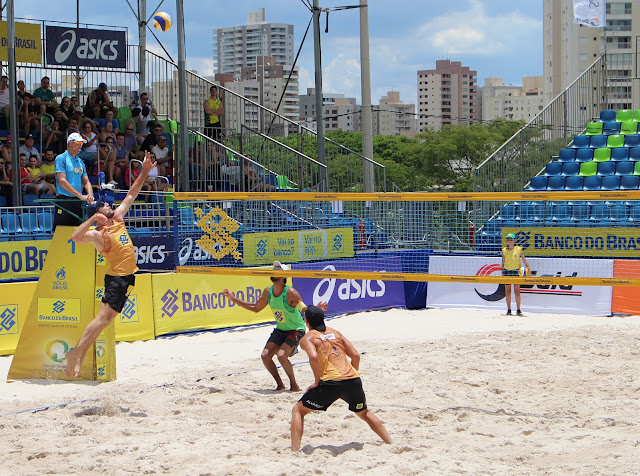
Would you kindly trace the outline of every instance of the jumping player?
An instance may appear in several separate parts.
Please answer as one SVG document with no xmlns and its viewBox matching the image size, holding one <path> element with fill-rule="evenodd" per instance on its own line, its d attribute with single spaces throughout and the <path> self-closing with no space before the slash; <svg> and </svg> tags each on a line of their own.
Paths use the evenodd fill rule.
<svg viewBox="0 0 640 476">
<path fill-rule="evenodd" d="M 338 331 L 325 325 L 323 309 L 310 305 L 305 312 L 305 322 L 310 331 L 300 340 L 300 346 L 308 355 L 315 381 L 293 408 L 291 426 L 291 451 L 299 450 L 303 432 L 305 416 L 315 410 L 326 411 L 330 405 L 339 398 L 348 403 L 350 410 L 367 423 L 374 432 L 387 444 L 392 444 L 391 438 L 380 419 L 367 409 L 365 394 L 363 390 L 359 372 L 360 355 L 351 342 Z"/>
<path fill-rule="evenodd" d="M 119 206 L 112 210 L 110 205 L 101 200 L 87 206 L 88 219 L 77 228 L 71 238 L 77 243 L 90 243 L 104 256 L 110 267 L 105 276 L 105 290 L 101 305 L 97 315 L 86 327 L 77 345 L 66 354 L 66 377 L 78 377 L 86 352 L 112 320 L 121 312 L 129 294 L 135 283 L 134 273 L 138 270 L 133 244 L 127 232 L 123 219 L 141 189 L 149 173 L 157 164 L 152 160 L 149 152 L 145 152 L 142 171 Z M 89 229 L 95 221 L 99 225 L 93 230 Z"/>
<path fill-rule="evenodd" d="M 297 290 L 286 284 L 288 280 L 284 277 L 271 276 L 273 286 L 264 289 L 260 297 L 256 303 L 251 303 L 240 300 L 228 289 L 224 289 L 224 293 L 230 301 L 250 311 L 257 313 L 269 305 L 275 317 L 276 325 L 263 350 L 261 356 L 263 363 L 276 382 L 276 392 L 285 388 L 273 358 L 276 355 L 290 381 L 290 391 L 299 391 L 300 389 L 295 379 L 292 365 L 289 359 L 305 332 L 305 325 L 301 313 L 304 313 L 307 307 Z M 278 261 L 274 261 L 273 270 L 288 270 L 289 268 Z M 326 310 L 327 304 L 322 302 L 317 305 Z"/>
</svg>

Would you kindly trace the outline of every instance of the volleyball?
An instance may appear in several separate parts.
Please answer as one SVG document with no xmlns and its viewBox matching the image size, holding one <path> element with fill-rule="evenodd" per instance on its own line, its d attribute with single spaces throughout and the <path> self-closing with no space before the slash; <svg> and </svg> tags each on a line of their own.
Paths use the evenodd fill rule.
<svg viewBox="0 0 640 476">
<path fill-rule="evenodd" d="M 519 276 L 528 276 L 530 275 L 530 271 L 529 268 L 522 266 L 524 267 L 519 268 L 518 272 Z"/>
<path fill-rule="evenodd" d="M 153 18 L 153 24 L 154 28 L 160 31 L 167 31 L 171 28 L 172 24 L 171 18 L 169 14 L 165 12 L 158 12 Z"/>
</svg>

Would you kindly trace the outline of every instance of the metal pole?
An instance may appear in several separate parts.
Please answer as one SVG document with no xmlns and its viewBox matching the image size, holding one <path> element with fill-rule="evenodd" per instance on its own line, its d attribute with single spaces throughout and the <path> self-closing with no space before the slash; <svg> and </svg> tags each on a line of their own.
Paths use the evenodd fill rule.
<svg viewBox="0 0 640 476">
<path fill-rule="evenodd" d="M 179 130 L 178 130 L 180 149 L 180 154 L 179 159 L 182 166 L 182 191 L 189 191 L 188 184 L 188 141 L 187 118 L 187 102 L 186 91 L 187 87 L 186 72 L 186 59 L 185 38 L 184 21 L 183 0 L 176 0 L 176 16 L 178 43 L 178 88 L 179 110 Z"/>
<path fill-rule="evenodd" d="M 139 0 L 138 5 L 139 10 L 138 13 L 139 39 L 139 46 L 138 50 L 139 62 L 139 77 L 138 98 L 146 89 L 146 28 L 147 24 L 146 3 L 147 0 Z"/>
<path fill-rule="evenodd" d="M 320 29 L 320 17 L 321 11 L 319 5 L 319 0 L 314 0 L 313 5 L 313 20 L 314 42 L 315 76 L 316 113 L 317 145 L 318 160 L 321 164 L 325 164 L 325 151 L 324 136 L 323 113 L 322 69 L 321 58 Z M 324 177 L 320 180 L 323 181 Z"/>
<path fill-rule="evenodd" d="M 77 99 L 77 105 L 82 105 L 80 101 L 80 68 L 77 64 L 76 68 L 75 81 L 75 95 Z M 79 20 L 80 18 L 80 0 L 76 0 L 77 8 L 76 7 L 77 17 L 76 26 L 79 30 L 80 24 Z M 81 130 L 80 125 L 78 125 L 80 130 Z M 63 94 L 64 96 L 64 91 Z"/>
<path fill-rule="evenodd" d="M 369 36 L 368 11 L 368 0 L 360 0 L 360 41 L 361 75 L 362 115 L 362 148 L 363 156 L 373 160 L 373 130 L 370 67 Z M 363 167 L 364 192 L 375 192 L 375 182 L 373 165 L 370 161 L 364 160 Z"/>
<path fill-rule="evenodd" d="M 17 104 L 16 73 L 15 30 L 14 0 L 7 0 L 6 4 L 7 14 L 8 71 L 9 85 L 9 94 L 10 128 L 12 139 L 11 150 L 13 182 L 13 206 L 22 206 L 22 198 L 20 182 L 19 147 L 18 116 L 17 108 L 14 106 Z"/>
</svg>

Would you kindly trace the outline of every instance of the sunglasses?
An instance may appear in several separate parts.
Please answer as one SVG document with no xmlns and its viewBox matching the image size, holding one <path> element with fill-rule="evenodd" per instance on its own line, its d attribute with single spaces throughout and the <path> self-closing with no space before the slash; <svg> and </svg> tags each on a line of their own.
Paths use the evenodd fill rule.
<svg viewBox="0 0 640 476">
<path fill-rule="evenodd" d="M 126 128 L 126 130 L 131 131 L 133 131 L 133 128 Z"/>
<path fill-rule="evenodd" d="M 84 144 L 84 142 L 80 141 L 71 141 L 74 143 L 80 145 Z"/>
</svg>

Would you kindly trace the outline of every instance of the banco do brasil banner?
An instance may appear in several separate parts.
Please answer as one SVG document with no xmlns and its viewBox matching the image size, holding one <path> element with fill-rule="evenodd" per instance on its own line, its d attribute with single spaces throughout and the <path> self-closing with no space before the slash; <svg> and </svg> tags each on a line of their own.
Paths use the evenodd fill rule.
<svg viewBox="0 0 640 476">
<path fill-rule="evenodd" d="M 69 28 L 53 26 L 46 26 L 46 64 L 51 65 L 84 66 L 114 68 L 126 68 L 126 36 L 124 31 L 90 29 L 86 28 Z"/>
<path fill-rule="evenodd" d="M 42 51 L 41 28 L 39 23 L 29 23 L 15 22 L 15 47 L 16 61 L 22 63 L 42 64 Z M 6 62 L 8 59 L 7 21 L 0 21 L 0 61 Z"/>
</svg>

